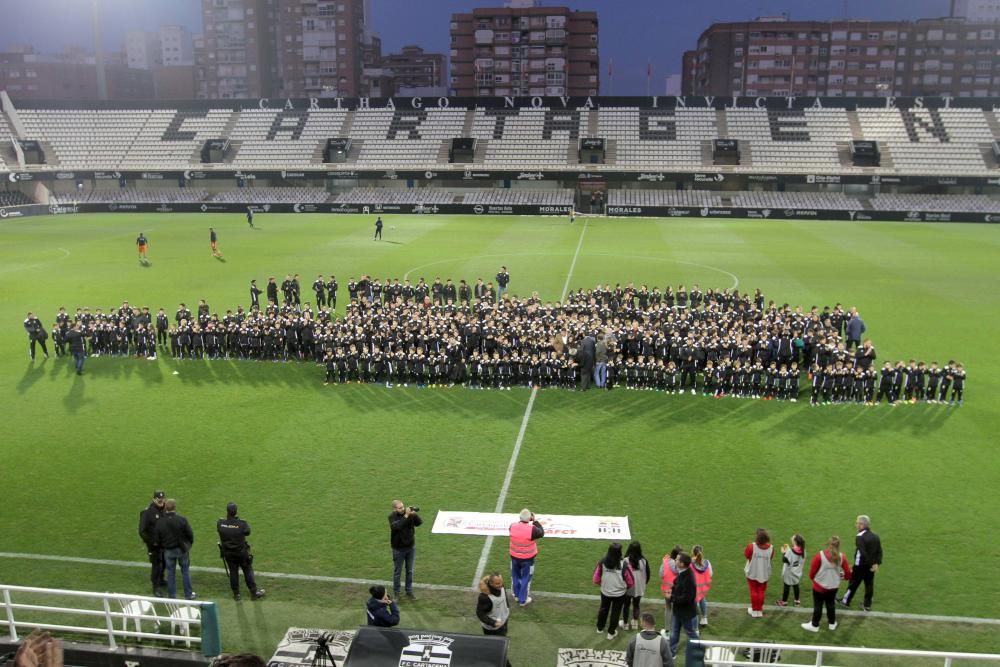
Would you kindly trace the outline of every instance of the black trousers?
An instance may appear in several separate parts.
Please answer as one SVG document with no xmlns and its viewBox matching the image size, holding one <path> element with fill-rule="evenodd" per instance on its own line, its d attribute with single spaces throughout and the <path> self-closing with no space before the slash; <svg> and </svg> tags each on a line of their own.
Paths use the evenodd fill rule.
<svg viewBox="0 0 1000 667">
<path fill-rule="evenodd" d="M 812 617 L 812 626 L 819 627 L 822 615 L 823 607 L 825 606 L 829 625 L 836 623 L 836 604 L 835 604 L 837 589 L 819 592 L 812 588 L 812 593 L 814 606 Z"/>
<path fill-rule="evenodd" d="M 863 607 L 871 607 L 874 589 L 874 580 L 875 572 L 871 572 L 871 565 L 860 565 L 853 570 L 849 585 L 844 597 L 845 604 L 849 604 L 860 585 L 864 582 L 864 590 Z"/>
<path fill-rule="evenodd" d="M 165 563 L 162 549 L 156 548 L 148 548 L 148 555 L 151 566 L 150 580 L 152 585 L 152 590 L 155 595 L 158 590 L 166 587 L 165 574 Z"/>
<path fill-rule="evenodd" d="M 40 346 L 45 356 L 48 357 L 48 352 L 45 340 L 41 339 L 31 338 L 30 341 L 30 355 L 31 359 L 35 359 L 36 354 L 35 351 L 36 344 Z"/>
<path fill-rule="evenodd" d="M 597 630 L 604 630 L 606 622 L 608 634 L 616 634 L 618 629 L 618 624 L 625 600 L 625 596 L 611 597 L 601 594 L 601 601 L 597 619 Z"/>
<path fill-rule="evenodd" d="M 242 570 L 246 584 L 251 593 L 256 593 L 257 589 L 252 564 L 252 557 L 248 552 L 233 554 L 226 554 L 225 559 L 229 576 L 231 590 L 235 594 L 239 594 L 239 572 Z"/>
</svg>

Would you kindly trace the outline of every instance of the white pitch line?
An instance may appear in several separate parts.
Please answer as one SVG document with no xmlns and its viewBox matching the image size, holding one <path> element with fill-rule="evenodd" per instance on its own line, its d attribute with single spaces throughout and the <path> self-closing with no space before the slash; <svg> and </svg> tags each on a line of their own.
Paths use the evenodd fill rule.
<svg viewBox="0 0 1000 667">
<path fill-rule="evenodd" d="M 537 394 L 537 388 L 533 388 L 527 404 L 501 489 L 494 511 L 498 513 L 502 512 L 506 499 L 527 426 Z M 474 589 L 479 586 L 479 581 L 485 570 L 488 557 L 493 544 L 494 536 L 490 535 L 486 540 L 479 559 L 472 585 Z"/>
<path fill-rule="evenodd" d="M 974 625 L 1000 625 L 1000 619 L 988 618 L 884 612 L 873 611 L 867 612 L 838 609 L 838 615 L 859 616 L 888 619 L 949 623 L 962 623 Z M 149 567 L 148 561 L 128 561 L 39 554 L 0 552 L 0 558 L 57 562 L 145 569 Z M 386 583 L 381 580 L 261 571 L 257 571 L 256 575 L 268 578 L 327 583 L 342 583 L 367 586 Z M 538 591 L 532 590 L 532 596 L 559 599 L 594 601 L 601 599 L 599 595 Z M 437 584 L 415 583 L 416 588 L 435 591 L 449 591 L 467 593 L 471 590 L 464 586 Z M 729 603 L 713 601 L 710 607 L 741 610 L 746 608 L 746 603 Z M 222 567 L 190 566 L 192 571 L 214 574 L 226 574 Z M 805 608 L 787 608 L 780 611 L 774 610 L 774 614 L 787 613 L 812 614 L 812 610 Z"/>
<path fill-rule="evenodd" d="M 571 264 L 562 292 L 560 299 L 560 302 L 565 300 L 566 295 L 568 292 L 570 283 L 581 248 L 589 220 L 585 219 L 579 240 Z"/>
</svg>

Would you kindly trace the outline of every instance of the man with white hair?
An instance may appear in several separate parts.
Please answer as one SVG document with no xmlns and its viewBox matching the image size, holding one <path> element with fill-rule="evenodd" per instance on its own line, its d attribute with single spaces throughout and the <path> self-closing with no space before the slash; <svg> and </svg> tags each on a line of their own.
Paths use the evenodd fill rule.
<svg viewBox="0 0 1000 667">
<path fill-rule="evenodd" d="M 866 515 L 859 515 L 856 520 L 856 550 L 854 562 L 854 567 L 848 588 L 840 602 L 845 607 L 849 606 L 856 591 L 863 581 L 865 590 L 862 608 L 865 612 L 871 610 L 874 587 L 874 577 L 882 562 L 883 554 L 879 536 L 870 530 L 870 518 Z"/>
<path fill-rule="evenodd" d="M 536 541 L 544 536 L 544 530 L 530 509 L 521 509 L 518 522 L 512 524 L 509 529 L 510 542 L 509 549 L 511 565 L 512 593 L 521 606 L 525 606 L 533 600 L 528 594 L 534 570 L 534 561 L 538 551 Z"/>
</svg>

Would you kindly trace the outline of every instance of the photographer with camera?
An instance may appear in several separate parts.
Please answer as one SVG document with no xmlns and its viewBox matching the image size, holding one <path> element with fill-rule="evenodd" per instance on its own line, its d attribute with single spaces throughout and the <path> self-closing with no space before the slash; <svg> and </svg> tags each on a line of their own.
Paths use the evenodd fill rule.
<svg viewBox="0 0 1000 667">
<path fill-rule="evenodd" d="M 400 616 L 397 604 L 389 595 L 384 586 L 376 585 L 369 588 L 370 597 L 367 603 L 367 622 L 368 626 L 393 627 L 399 624 Z"/>
<path fill-rule="evenodd" d="M 260 599 L 265 595 L 265 591 L 257 587 L 252 565 L 253 557 L 246 539 L 251 533 L 249 524 L 237 516 L 238 509 L 236 503 L 230 502 L 227 506 L 227 517 L 218 519 L 217 528 L 219 536 L 220 557 L 224 560 L 234 598 L 237 602 L 242 599 L 239 589 L 239 571 L 242 569 L 246 583 L 253 599 Z"/>
<path fill-rule="evenodd" d="M 406 569 L 405 576 L 405 593 L 408 597 L 413 598 L 413 572 L 415 553 L 415 528 L 422 525 L 418 507 L 405 506 L 401 500 L 392 500 L 392 511 L 388 517 L 390 528 L 390 541 L 392 550 L 394 567 L 393 576 L 393 583 L 394 597 L 399 598 L 401 574 L 404 564 Z"/>
</svg>

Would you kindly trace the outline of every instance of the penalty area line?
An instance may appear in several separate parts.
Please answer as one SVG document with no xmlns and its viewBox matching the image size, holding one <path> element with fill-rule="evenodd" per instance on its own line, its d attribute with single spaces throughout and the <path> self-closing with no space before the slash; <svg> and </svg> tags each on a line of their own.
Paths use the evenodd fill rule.
<svg viewBox="0 0 1000 667">
<path fill-rule="evenodd" d="M 990 618 L 886 612 L 873 611 L 869 612 L 838 609 L 838 615 L 859 616 L 888 619 L 943 623 L 960 623 L 974 625 L 1000 626 L 1000 619 Z M 0 552 L 0 558 L 23 560 L 43 561 L 140 569 L 150 568 L 148 561 L 129 561 L 28 553 Z M 282 579 L 299 581 L 361 585 L 385 584 L 383 580 L 263 571 L 255 571 L 258 576 L 274 579 Z M 600 600 L 599 595 L 540 591 L 532 590 L 532 597 L 592 601 Z M 471 588 L 464 586 L 441 584 L 415 583 L 415 588 L 432 591 L 448 591 L 468 593 Z M 224 575 L 226 571 L 220 567 L 193 566 L 191 570 L 197 572 Z M 729 603 L 712 601 L 711 607 L 741 610 L 746 608 L 746 603 Z M 813 610 L 805 608 L 786 609 L 773 613 L 786 613 L 811 614 Z M 479 587 L 477 580 L 473 589 Z"/>
</svg>

